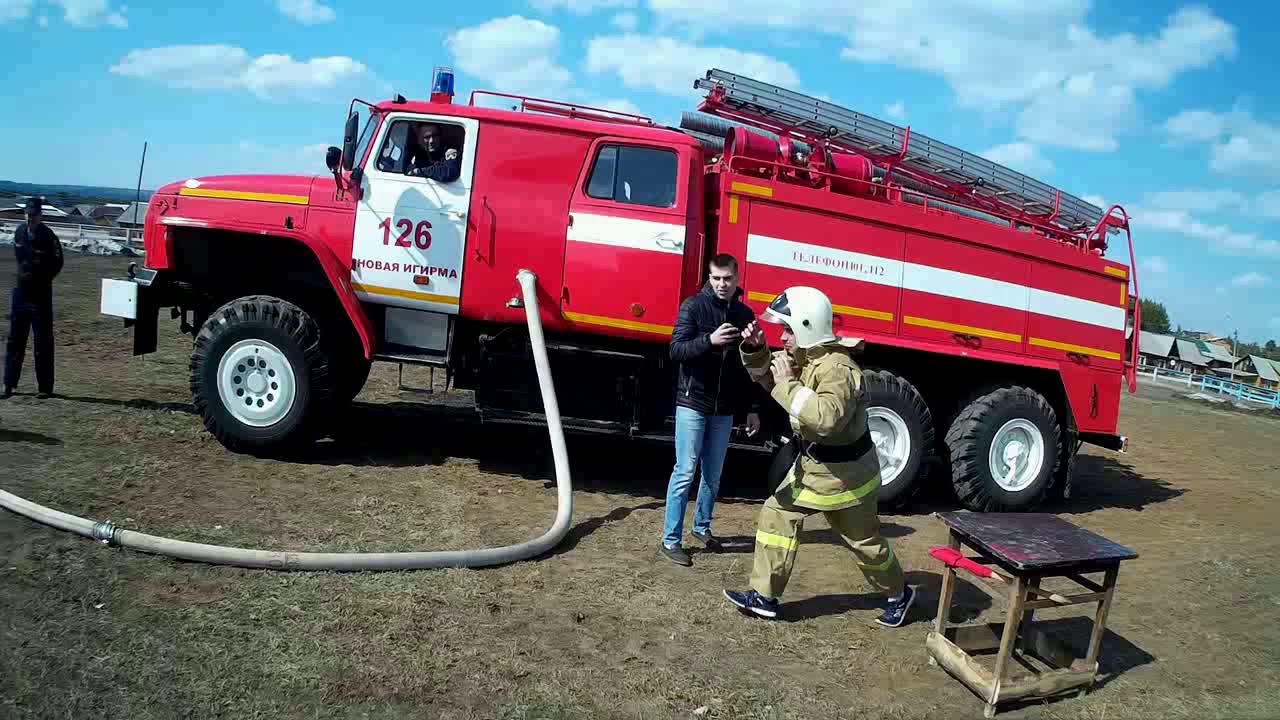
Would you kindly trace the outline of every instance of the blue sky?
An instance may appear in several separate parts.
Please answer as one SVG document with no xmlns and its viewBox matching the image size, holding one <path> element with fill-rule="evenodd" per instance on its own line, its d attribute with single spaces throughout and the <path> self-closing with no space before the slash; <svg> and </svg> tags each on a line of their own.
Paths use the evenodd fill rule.
<svg viewBox="0 0 1280 720">
<path fill-rule="evenodd" d="M 10 143 L 0 177 L 19 181 L 134 186 L 142 143 L 150 142 L 144 187 L 198 175 L 232 172 L 324 172 L 323 149 L 338 141 L 350 97 L 427 96 L 434 64 L 454 67 L 460 96 L 475 88 L 522 92 L 637 111 L 671 124 L 697 104 L 692 80 L 713 65 L 818 95 L 995 159 L 1095 202 L 1120 203 L 1132 214 L 1141 293 L 1165 302 L 1175 323 L 1259 341 L 1280 335 L 1280 97 L 1273 88 L 1280 52 L 1272 39 L 1275 16 L 1262 5 L 1151 3 L 1140 9 L 1108 9 L 1084 0 L 956 0 L 943 9 L 922 0 L 864 3 L 829 0 L 517 0 L 465 3 L 380 2 L 344 3 L 333 0 L 235 0 L 214 11 L 112 0 L 0 0 L 0 61 L 7 70 L 1 127 Z M 1127 262 L 1127 251 L 1114 242 L 1107 255 Z"/>
</svg>

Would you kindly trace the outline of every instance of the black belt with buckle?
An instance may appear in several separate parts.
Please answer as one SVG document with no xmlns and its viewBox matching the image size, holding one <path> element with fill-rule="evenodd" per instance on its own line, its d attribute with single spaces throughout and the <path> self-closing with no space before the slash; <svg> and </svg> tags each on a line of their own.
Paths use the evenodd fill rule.
<svg viewBox="0 0 1280 720">
<path fill-rule="evenodd" d="M 868 430 L 861 435 L 857 440 L 850 444 L 838 445 L 826 445 L 813 443 L 806 446 L 802 439 L 797 438 L 798 446 L 805 449 L 805 454 L 815 461 L 822 463 L 840 463 L 856 461 L 869 452 L 874 451 L 875 447 Z"/>
</svg>

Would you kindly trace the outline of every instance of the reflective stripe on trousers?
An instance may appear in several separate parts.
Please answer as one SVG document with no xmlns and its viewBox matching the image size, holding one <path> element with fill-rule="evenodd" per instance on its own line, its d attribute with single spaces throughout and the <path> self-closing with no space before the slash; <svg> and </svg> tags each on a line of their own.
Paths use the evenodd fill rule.
<svg viewBox="0 0 1280 720">
<path fill-rule="evenodd" d="M 824 515 L 835 532 L 840 535 L 853 551 L 859 568 L 869 584 L 877 591 L 892 596 L 902 594 L 905 584 L 904 573 L 888 541 L 881 535 L 875 493 L 864 496 L 862 503 L 840 509 L 823 511 L 798 506 L 788 500 L 793 492 L 786 487 L 766 501 L 760 512 L 757 528 L 751 587 L 766 597 L 779 598 L 786 588 L 800 544 L 799 537 L 805 518 L 820 513 Z"/>
</svg>

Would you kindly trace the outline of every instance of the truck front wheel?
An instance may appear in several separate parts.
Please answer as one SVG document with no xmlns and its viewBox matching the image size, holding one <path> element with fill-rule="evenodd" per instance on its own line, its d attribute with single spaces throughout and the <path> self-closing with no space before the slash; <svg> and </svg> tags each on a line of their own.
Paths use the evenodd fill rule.
<svg viewBox="0 0 1280 720">
<path fill-rule="evenodd" d="M 328 359 L 321 346 L 319 329 L 313 318 L 295 304 L 267 296 L 252 296 L 233 300 L 211 314 L 197 334 L 191 362 L 191 386 L 194 404 L 208 431 L 231 451 L 253 454 L 273 454 L 309 438 L 333 392 Z"/>
<path fill-rule="evenodd" d="M 1060 427 L 1055 411 L 1041 394 L 1026 387 L 1010 386 L 996 389 L 974 399 L 959 413 L 948 430 L 946 441 L 951 457 L 952 480 L 958 500 L 967 508 L 976 511 L 1027 511 L 1039 504 L 1048 490 L 1060 457 Z"/>
</svg>

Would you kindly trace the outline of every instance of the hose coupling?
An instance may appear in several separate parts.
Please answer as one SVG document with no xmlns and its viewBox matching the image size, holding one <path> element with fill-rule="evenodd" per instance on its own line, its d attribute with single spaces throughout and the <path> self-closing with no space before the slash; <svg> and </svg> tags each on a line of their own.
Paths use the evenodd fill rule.
<svg viewBox="0 0 1280 720">
<path fill-rule="evenodd" d="M 116 527 L 111 521 L 104 521 L 95 523 L 92 529 L 94 539 L 108 545 L 114 544 L 115 538 Z"/>
</svg>

